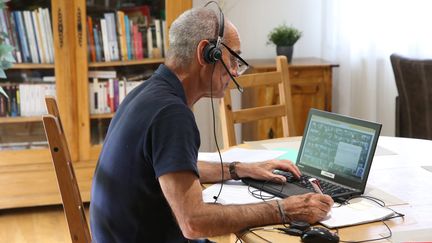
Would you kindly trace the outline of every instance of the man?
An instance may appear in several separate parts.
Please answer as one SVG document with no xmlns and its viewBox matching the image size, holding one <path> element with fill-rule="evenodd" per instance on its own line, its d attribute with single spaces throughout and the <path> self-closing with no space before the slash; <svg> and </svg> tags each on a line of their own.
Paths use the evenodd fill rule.
<svg viewBox="0 0 432 243">
<path fill-rule="evenodd" d="M 135 89 L 126 97 L 111 122 L 99 160 L 93 182 L 91 205 L 90 209 L 92 234 L 95 242 L 186 242 L 190 239 L 215 236 L 239 231 L 248 227 L 280 223 L 284 220 L 301 220 L 313 223 L 325 217 L 334 203 L 329 196 L 310 193 L 281 200 L 249 205 L 224 205 L 203 203 L 201 183 L 219 182 L 221 178 L 221 164 L 197 162 L 197 154 L 200 143 L 199 134 L 191 108 L 201 97 L 222 97 L 230 78 L 222 63 L 226 63 L 232 75 L 236 76 L 238 65 L 234 56 L 228 52 L 227 47 L 240 54 L 240 41 L 237 29 L 229 21 L 225 26 L 221 60 L 211 65 L 204 57 L 206 47 L 218 36 L 217 32 L 219 22 L 215 12 L 204 7 L 187 11 L 172 24 L 170 32 L 170 48 L 165 64 L 160 66 L 151 78 Z M 267 180 L 275 177 L 285 181 L 284 177 L 273 174 L 274 169 L 290 171 L 296 176 L 301 176 L 298 168 L 289 161 L 274 160 L 253 164 L 236 163 L 234 175 L 240 177 L 248 177 Z M 231 179 L 229 165 L 224 164 L 224 179 Z"/>
</svg>

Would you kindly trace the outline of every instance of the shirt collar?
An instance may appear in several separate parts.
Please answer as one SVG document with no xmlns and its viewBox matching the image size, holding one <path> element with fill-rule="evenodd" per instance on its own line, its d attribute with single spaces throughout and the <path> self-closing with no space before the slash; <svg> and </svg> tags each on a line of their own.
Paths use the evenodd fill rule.
<svg viewBox="0 0 432 243">
<path fill-rule="evenodd" d="M 161 76 L 163 80 L 167 82 L 174 90 L 176 95 L 178 95 L 184 102 L 187 106 L 187 102 L 184 90 L 182 83 L 178 78 L 166 65 L 162 64 L 161 64 L 155 72 L 156 74 Z"/>
</svg>

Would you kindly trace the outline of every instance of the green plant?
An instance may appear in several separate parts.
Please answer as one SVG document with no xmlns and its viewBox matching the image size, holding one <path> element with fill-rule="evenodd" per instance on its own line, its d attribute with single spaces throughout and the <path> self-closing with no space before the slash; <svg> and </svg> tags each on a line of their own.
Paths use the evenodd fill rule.
<svg viewBox="0 0 432 243">
<path fill-rule="evenodd" d="M 302 32 L 295 28 L 291 26 L 289 27 L 285 24 L 283 24 L 273 29 L 268 35 L 268 44 L 274 43 L 277 46 L 292 46 L 299 40 L 302 35 Z"/>
<path fill-rule="evenodd" d="M 10 67 L 15 60 L 13 57 L 12 52 L 15 48 L 5 42 L 6 39 L 9 38 L 6 33 L 0 31 L 0 78 L 6 78 L 6 74 L 5 74 L 4 70 Z M 10 1 L 8 0 L 0 0 L 0 12 L 1 10 L 2 9 L 6 7 L 5 2 Z"/>
</svg>

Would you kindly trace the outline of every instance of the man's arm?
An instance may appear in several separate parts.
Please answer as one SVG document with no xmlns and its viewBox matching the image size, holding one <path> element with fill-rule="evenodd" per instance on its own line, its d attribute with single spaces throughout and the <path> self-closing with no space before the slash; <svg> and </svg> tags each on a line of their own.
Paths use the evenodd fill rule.
<svg viewBox="0 0 432 243">
<path fill-rule="evenodd" d="M 286 180 L 285 176 L 277 175 L 273 174 L 273 170 L 277 169 L 292 172 L 294 176 L 298 177 L 302 174 L 297 167 L 289 160 L 269 160 L 269 161 L 254 163 L 240 163 L 236 164 L 236 171 L 237 175 L 241 178 L 246 177 L 250 177 L 255 179 L 268 180 L 273 179 L 278 181 L 285 182 Z M 222 175 L 222 171 L 220 163 L 198 161 L 198 167 L 200 178 L 201 183 L 211 183 L 220 182 Z M 232 179 L 230 175 L 229 168 L 229 163 L 223 163 L 223 174 L 224 180 Z"/>
<path fill-rule="evenodd" d="M 263 203 L 239 205 L 224 205 L 204 203 L 202 197 L 202 189 L 199 180 L 193 172 L 187 171 L 180 172 L 168 173 L 158 178 L 163 192 L 174 214 L 185 237 L 192 239 L 196 238 L 216 236 L 240 231 L 247 228 L 257 226 L 281 223 L 282 220 L 275 200 Z M 282 200 L 281 204 L 289 220 L 302 220 L 310 222 L 315 222 L 325 217 L 333 202 L 329 197 L 316 194 L 308 194 L 300 196 L 292 197 Z"/>
</svg>

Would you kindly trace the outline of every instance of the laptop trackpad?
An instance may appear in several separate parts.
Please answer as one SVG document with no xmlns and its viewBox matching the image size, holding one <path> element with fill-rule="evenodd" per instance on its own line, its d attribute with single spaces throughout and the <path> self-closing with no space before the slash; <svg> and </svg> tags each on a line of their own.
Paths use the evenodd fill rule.
<svg viewBox="0 0 432 243">
<path fill-rule="evenodd" d="M 312 192 L 312 191 L 306 188 L 301 187 L 294 184 L 288 183 L 283 184 L 285 185 L 281 185 L 279 186 L 283 186 L 283 194 L 287 196 L 286 197 L 294 195 L 299 195 Z"/>
</svg>

